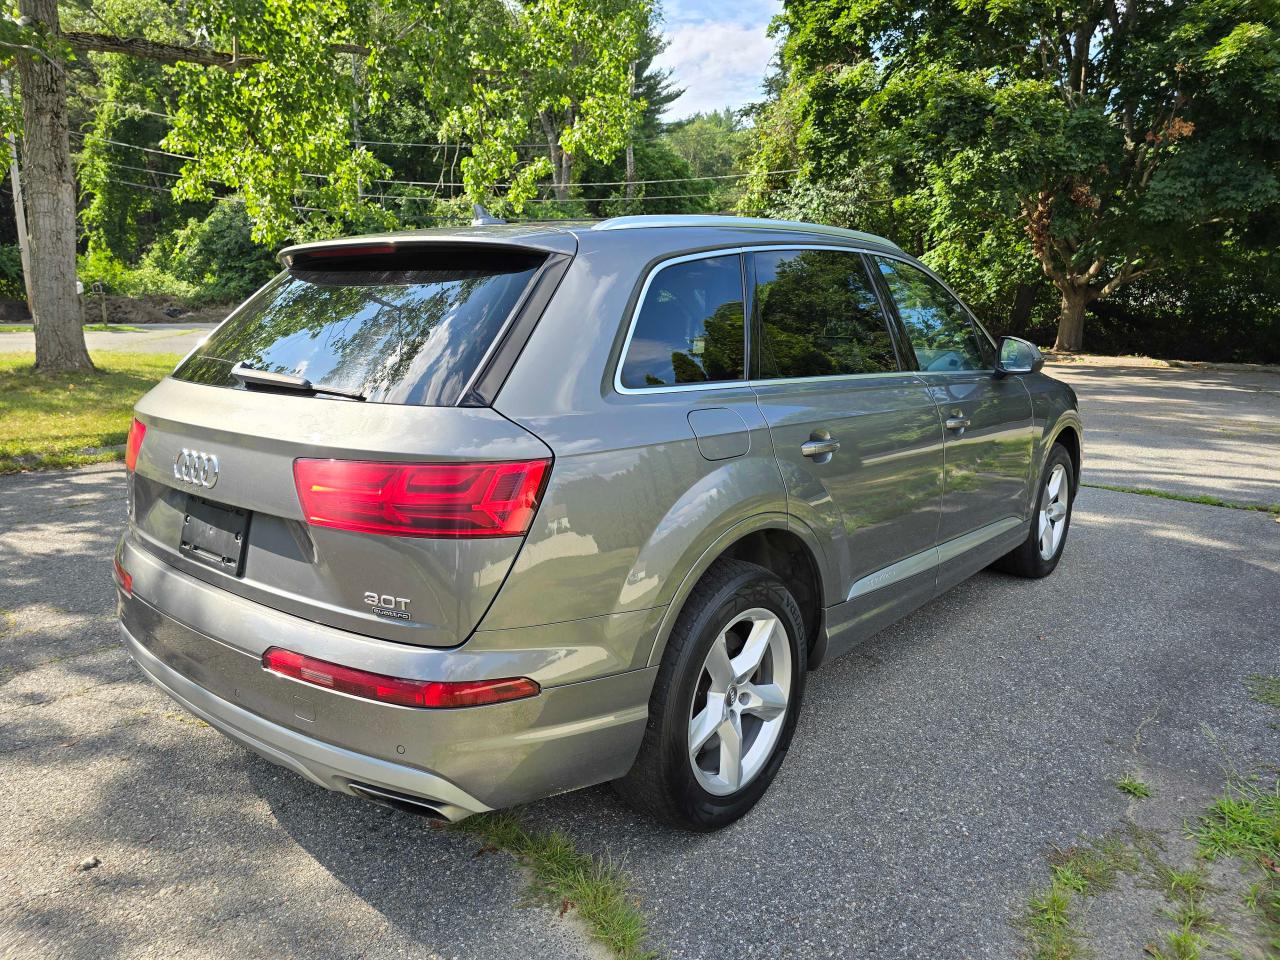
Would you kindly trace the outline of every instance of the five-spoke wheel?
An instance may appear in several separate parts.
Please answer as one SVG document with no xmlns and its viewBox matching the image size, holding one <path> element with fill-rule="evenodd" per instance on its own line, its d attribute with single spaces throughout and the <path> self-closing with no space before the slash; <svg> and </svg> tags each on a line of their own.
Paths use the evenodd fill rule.
<svg viewBox="0 0 1280 960">
<path fill-rule="evenodd" d="M 792 660 L 786 631 L 779 618 L 767 609 L 754 608 L 735 615 L 716 636 L 702 666 L 689 718 L 689 757 L 697 781 L 711 794 L 728 796 L 750 782 L 760 773 L 777 743 L 784 722 L 792 683 Z"/>
</svg>

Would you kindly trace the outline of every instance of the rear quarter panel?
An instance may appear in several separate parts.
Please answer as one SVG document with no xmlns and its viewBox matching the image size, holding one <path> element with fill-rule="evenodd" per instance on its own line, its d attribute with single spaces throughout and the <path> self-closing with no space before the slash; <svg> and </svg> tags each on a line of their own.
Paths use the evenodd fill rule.
<svg viewBox="0 0 1280 960">
<path fill-rule="evenodd" d="M 733 533 L 763 522 L 787 527 L 787 500 L 768 431 L 749 387 L 620 395 L 611 388 L 612 375 L 642 267 L 664 249 L 646 245 L 645 231 L 634 231 L 627 243 L 580 238 L 579 253 L 494 404 L 496 409 L 540 438 L 556 455 L 554 470 L 534 524 L 506 582 L 480 626 L 484 631 L 656 610 L 671 604 L 713 545 L 732 543 Z M 711 462 L 702 456 L 687 417 L 691 409 L 729 407 L 742 417 L 749 440 L 745 454 Z M 617 643 L 635 647 L 617 654 L 643 665 L 656 638 L 652 633 L 619 637 Z"/>
</svg>

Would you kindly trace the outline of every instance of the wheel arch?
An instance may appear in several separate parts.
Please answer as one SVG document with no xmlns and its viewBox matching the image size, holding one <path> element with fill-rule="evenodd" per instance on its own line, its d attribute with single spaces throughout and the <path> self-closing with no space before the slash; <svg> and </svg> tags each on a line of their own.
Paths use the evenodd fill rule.
<svg viewBox="0 0 1280 960">
<path fill-rule="evenodd" d="M 804 619 L 811 669 L 820 663 L 826 648 L 824 615 L 825 599 L 831 589 L 830 576 L 819 541 L 807 526 L 781 512 L 755 515 L 729 529 L 703 552 L 685 574 L 673 596 L 657 632 L 648 663 L 652 667 L 660 662 L 672 630 L 690 594 L 713 564 L 721 558 L 732 558 L 754 563 L 771 571 L 783 581 L 796 599 Z"/>
</svg>

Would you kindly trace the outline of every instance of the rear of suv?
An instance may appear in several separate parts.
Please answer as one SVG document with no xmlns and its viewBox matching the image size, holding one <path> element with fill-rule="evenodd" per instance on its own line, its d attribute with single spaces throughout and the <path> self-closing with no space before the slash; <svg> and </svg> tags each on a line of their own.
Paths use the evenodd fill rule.
<svg viewBox="0 0 1280 960">
<path fill-rule="evenodd" d="M 453 819 L 608 780 L 643 809 L 680 826 L 712 830 L 746 813 L 778 771 L 793 733 L 806 672 L 993 561 L 1028 577 L 1048 574 L 1062 553 L 1080 461 L 1080 423 L 1070 389 L 1042 375 L 1035 347 L 1007 337 L 998 347 L 939 280 L 884 239 L 831 228 L 730 218 L 626 218 L 592 224 L 496 226 L 322 242 L 284 250 L 282 273 L 239 308 L 138 405 L 128 444 L 129 525 L 115 556 L 122 640 L 154 683 L 226 734 L 321 785 Z"/>
</svg>

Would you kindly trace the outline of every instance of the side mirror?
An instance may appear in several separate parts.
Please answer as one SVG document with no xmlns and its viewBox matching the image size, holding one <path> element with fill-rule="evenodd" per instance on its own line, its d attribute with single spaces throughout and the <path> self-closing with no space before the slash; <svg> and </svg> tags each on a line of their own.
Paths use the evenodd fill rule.
<svg viewBox="0 0 1280 960">
<path fill-rule="evenodd" d="M 1044 359 L 1040 351 L 1034 344 L 1017 337 L 1006 336 L 1001 338 L 999 345 L 999 355 L 995 368 L 995 377 L 1002 377 L 1010 375 L 1037 373 L 1044 366 Z"/>
</svg>

